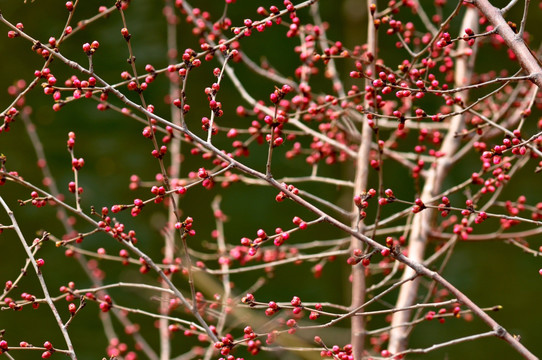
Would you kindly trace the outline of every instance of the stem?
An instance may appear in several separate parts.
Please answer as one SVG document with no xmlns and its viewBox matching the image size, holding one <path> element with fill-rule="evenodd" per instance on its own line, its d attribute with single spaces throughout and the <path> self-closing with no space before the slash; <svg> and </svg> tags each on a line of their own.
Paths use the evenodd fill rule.
<svg viewBox="0 0 542 360">
<path fill-rule="evenodd" d="M 271 178 L 272 176 L 271 168 L 272 156 L 274 146 L 273 141 L 274 140 L 275 128 L 274 126 L 270 126 L 270 132 L 269 137 L 270 137 L 269 141 L 268 154 L 266 165 L 266 177 Z M 275 109 L 273 117 L 274 122 L 277 116 L 278 107 L 279 106 L 275 105 Z"/>
<path fill-rule="evenodd" d="M 177 63 L 177 28 L 175 18 L 175 8 L 172 0 L 167 0 L 165 6 L 167 10 L 164 15 L 166 19 L 167 27 L 167 43 L 169 58 L 167 63 L 172 64 Z M 160 345 L 160 360 L 167 360 L 171 358 L 171 350 L 169 326 L 169 320 L 165 317 L 159 319 Z M 169 149 L 171 155 L 170 176 L 174 179 L 179 178 L 181 167 L 181 142 L 179 138 L 172 136 Z M 175 255 L 174 232 L 166 231 L 164 238 L 164 259 L 170 263 L 172 263 Z M 168 224 L 172 224 L 177 221 L 176 210 L 175 206 L 178 202 L 179 198 L 174 192 L 171 195 L 175 201 L 170 202 L 168 214 Z M 165 315 L 169 314 L 169 303 L 172 295 L 164 291 L 161 296 L 161 301 L 160 314 Z M 170 110 L 172 122 L 180 126 L 182 114 L 179 108 L 171 103 Z M 169 95 L 174 99 L 179 92 L 179 84 L 173 80 L 178 78 L 171 76 L 169 84 Z M 167 284 L 162 284 L 163 289 L 167 287 Z"/>
<path fill-rule="evenodd" d="M 356 172 L 354 180 L 354 195 L 359 195 L 363 191 L 367 190 L 368 184 L 370 154 L 373 132 L 367 120 L 362 122 L 361 141 L 356 160 Z M 352 267 L 352 288 L 351 309 L 359 308 L 365 301 L 366 282 L 365 275 L 365 269 L 361 263 Z M 353 347 L 353 352 L 354 360 L 361 360 L 364 349 L 365 335 L 365 317 L 361 316 L 352 317 L 351 324 L 351 343 Z M 377 5 L 371 0 L 367 0 L 367 7 L 368 20 L 367 37 L 368 50 L 376 57 L 377 49 L 377 36 L 371 13 L 370 7 L 372 4 Z M 359 233 L 363 234 L 365 230 L 364 222 L 356 216 L 352 227 L 357 228 Z M 359 247 L 360 243 L 356 237 L 351 237 L 350 249 L 352 250 Z M 373 61 L 369 66 L 370 71 L 374 74 L 376 66 Z M 368 108 L 368 101 L 365 99 L 364 108 Z M 370 80 L 366 80 L 366 85 L 371 86 Z M 359 212 L 359 209 L 354 205 L 354 211 Z"/>
<path fill-rule="evenodd" d="M 461 140 L 454 135 L 464 129 L 464 116 L 458 115 L 452 118 L 449 128 L 440 150 L 445 155 L 436 161 L 436 165 L 429 170 L 420 198 L 422 201 L 432 198 L 440 192 L 447 174 L 452 164 L 452 157 L 460 146 Z M 408 248 L 409 259 L 418 262 L 423 262 L 426 246 L 436 211 L 432 209 L 427 209 L 413 217 L 413 219 Z M 408 338 L 407 331 L 398 325 L 408 322 L 412 311 L 405 311 L 393 315 L 390 336 L 388 350 L 393 354 L 406 350 L 408 346 Z M 404 285 L 401 289 L 395 307 L 402 308 L 413 305 L 417 301 L 420 278 Z M 470 78 L 471 68 L 464 59 L 458 59 L 455 74 L 455 86 L 465 85 L 466 79 Z M 468 8 L 463 20 L 462 29 L 469 27 L 475 30 L 477 26 L 477 15 L 474 9 Z M 414 268 L 405 268 L 402 279 L 410 278 L 414 273 Z M 464 42 L 459 44 L 464 47 Z"/>
</svg>

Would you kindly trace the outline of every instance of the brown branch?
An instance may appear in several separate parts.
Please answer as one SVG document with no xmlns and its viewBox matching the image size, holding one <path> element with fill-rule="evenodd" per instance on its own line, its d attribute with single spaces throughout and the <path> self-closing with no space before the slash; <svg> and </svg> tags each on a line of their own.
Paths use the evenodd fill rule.
<svg viewBox="0 0 542 360">
<path fill-rule="evenodd" d="M 440 192 L 446 175 L 453 164 L 452 159 L 460 145 L 461 140 L 454 135 L 461 132 L 464 127 L 464 116 L 456 115 L 451 119 L 449 129 L 440 150 L 445 155 L 436 161 L 436 165 L 429 170 L 420 199 L 427 200 L 433 197 Z M 409 239 L 408 252 L 410 259 L 419 262 L 423 262 L 426 247 L 436 211 L 432 209 L 428 209 L 413 217 L 412 227 Z M 398 353 L 406 350 L 408 346 L 408 333 L 405 328 L 396 326 L 408 322 L 411 315 L 411 310 L 394 314 L 392 320 L 392 330 L 390 334 L 389 349 L 390 353 Z M 413 305 L 417 301 L 420 278 L 405 284 L 401 289 L 395 307 L 402 308 Z M 455 74 L 455 86 L 464 86 L 470 77 L 470 67 L 465 58 L 460 58 L 457 62 Z M 463 21 L 462 28 L 477 28 L 477 15 L 474 9 L 470 8 L 466 13 Z M 414 268 L 405 268 L 402 279 L 411 278 L 414 272 Z M 459 49 L 466 44 L 461 43 Z"/>
<path fill-rule="evenodd" d="M 368 184 L 371 145 L 373 136 L 373 131 L 366 119 L 362 122 L 361 141 L 356 160 L 356 171 L 354 181 L 354 196 L 358 195 L 367 190 Z M 351 309 L 358 309 L 364 304 L 366 288 L 365 269 L 361 262 L 352 267 L 352 282 Z M 351 319 L 351 341 L 354 360 L 361 360 L 364 349 L 365 335 L 365 317 L 358 316 Z M 367 39 L 368 49 L 376 58 L 377 46 L 377 35 L 372 15 L 371 6 L 376 6 L 376 3 L 371 0 L 367 0 L 367 12 L 368 16 Z M 357 230 L 362 235 L 365 230 L 363 219 L 358 216 L 353 219 L 352 228 Z M 360 247 L 360 240 L 352 235 L 351 240 L 350 249 L 353 250 Z M 375 72 L 376 67 L 374 62 L 368 66 L 371 72 Z M 360 211 L 355 204 L 352 209 L 359 214 Z M 368 108 L 368 100 L 366 99 L 364 103 L 364 108 Z M 366 79 L 366 85 L 371 86 L 370 81 Z"/>
<path fill-rule="evenodd" d="M 518 61 L 527 74 L 531 76 L 531 81 L 535 83 L 539 88 L 542 87 L 542 68 L 540 62 L 536 57 L 531 49 L 527 45 L 522 38 L 520 34 L 516 34 L 507 23 L 503 16 L 503 12 L 494 6 L 487 0 L 473 0 L 472 2 L 489 21 L 493 25 L 497 32 L 503 39 L 507 46 L 513 51 L 516 56 Z"/>
</svg>

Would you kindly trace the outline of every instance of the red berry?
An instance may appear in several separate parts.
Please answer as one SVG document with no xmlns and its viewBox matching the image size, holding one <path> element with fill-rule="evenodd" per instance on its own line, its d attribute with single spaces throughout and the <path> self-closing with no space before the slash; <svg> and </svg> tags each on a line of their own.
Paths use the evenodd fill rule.
<svg viewBox="0 0 542 360">
<path fill-rule="evenodd" d="M 299 297 L 295 296 L 294 296 L 291 301 L 291 305 L 294 306 L 299 306 L 301 303 L 301 301 Z"/>
<path fill-rule="evenodd" d="M 265 315 L 268 316 L 272 316 L 275 312 L 275 310 L 271 308 L 267 308 L 265 311 Z"/>
<path fill-rule="evenodd" d="M 297 323 L 295 319 L 288 319 L 286 323 L 287 326 L 290 327 L 294 327 L 298 324 Z"/>
<path fill-rule="evenodd" d="M 387 350 L 382 350 L 381 352 L 381 356 L 384 357 L 390 357 L 391 355 L 391 353 Z"/>
</svg>

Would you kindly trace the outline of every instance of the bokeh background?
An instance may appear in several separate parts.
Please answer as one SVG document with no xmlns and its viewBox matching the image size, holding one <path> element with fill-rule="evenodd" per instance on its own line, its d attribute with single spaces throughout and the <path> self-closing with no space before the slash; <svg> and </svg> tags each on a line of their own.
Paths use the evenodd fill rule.
<svg viewBox="0 0 542 360">
<path fill-rule="evenodd" d="M 95 101 L 83 100 L 64 106 L 59 113 L 52 111 L 52 99 L 37 88 L 25 97 L 32 108 L 31 118 L 44 145 L 48 163 L 62 192 L 70 199 L 66 186 L 73 178 L 66 142 L 68 132 L 73 131 L 77 134 L 76 156 L 85 158 L 85 166 L 80 173 L 80 182 L 84 189 L 82 209 L 132 202 L 134 198 L 150 196 L 148 189 L 128 190 L 130 174 L 137 174 L 144 180 L 152 181 L 160 168 L 150 154 L 153 145 L 141 136 L 142 125 L 115 112 L 98 112 Z M 459 243 L 443 275 L 481 306 L 503 305 L 503 310 L 491 315 L 512 333 L 520 335 L 523 343 L 535 354 L 542 354 L 541 309 L 542 287 L 539 273 L 540 260 L 500 241 L 476 243 Z M 257 229 L 271 230 L 278 226 L 288 228 L 294 215 L 312 220 L 310 213 L 292 203 L 277 204 L 274 200 L 275 190 L 235 183 L 226 190 L 216 186 L 213 190 L 195 189 L 182 198 L 183 213 L 194 218 L 197 235 L 191 243 L 196 249 L 204 250 L 215 224 L 209 204 L 216 194 L 222 193 L 222 209 L 228 217 L 225 236 L 229 244 L 237 244 L 242 236 L 254 237 Z M 295 294 L 307 301 L 322 301 L 349 304 L 349 269 L 343 258 L 325 262 L 321 278 L 315 279 L 311 270 L 316 263 L 283 266 L 268 274 L 263 270 L 231 277 L 238 296 L 262 277 L 266 283 L 255 293 L 258 300 L 289 301 Z M 109 18 L 100 20 L 73 36 L 62 48 L 64 55 L 85 65 L 87 61 L 80 45 L 97 39 L 101 46 L 94 57 L 95 70 L 110 83 L 118 82 L 122 71 L 129 71 L 125 42 L 119 31 L 122 26 L 120 17 L 115 11 Z M 139 71 L 149 62 L 157 69 L 167 66 L 166 27 L 162 13 L 163 1 L 134 1 L 126 13 Z M 62 31 L 67 15 L 62 1 L 0 0 L 2 16 L 14 23 L 23 22 L 27 33 L 45 42 Z M 12 345 L 24 340 L 40 346 L 46 339 L 62 348 L 63 341 L 48 308 L 43 306 L 36 310 L 25 308 L 22 312 L 0 311 L 0 329 L 6 329 L 4 337 Z M 11 101 L 5 89 L 20 79 L 31 81 L 34 70 L 41 68 L 43 59 L 31 51 L 27 40 L 6 38 L 8 28 L 2 25 L 0 35 L 0 106 L 3 110 Z M 320 1 L 322 18 L 330 24 L 328 37 L 351 47 L 364 42 L 367 17 L 363 0 Z M 292 50 L 298 40 L 285 38 L 286 29 L 278 27 L 242 41 L 242 49 L 254 60 L 268 62 L 283 75 L 291 77 L 300 60 Z M 64 231 L 51 208 L 18 207 L 16 199 L 29 199 L 29 191 L 10 183 L 0 188 L 0 195 L 9 202 L 29 241 L 44 230 L 60 237 Z M 7 156 L 7 169 L 16 171 L 30 182 L 40 184 L 42 180 L 33 149 L 23 124 L 19 119 L 8 134 L 0 134 L 0 152 Z M 75 320 L 71 329 L 79 359 L 96 359 L 106 355 L 107 340 L 103 332 L 97 304 L 89 303 Z M 59 287 L 73 280 L 79 289 L 92 285 L 75 259 L 64 257 L 62 250 L 46 243 L 39 255 L 47 261 L 44 271 L 51 293 L 57 295 Z M 488 330 L 479 320 L 449 319 L 446 323 L 428 322 L 416 327 L 411 336 L 411 347 L 418 348 Z M 137 230 L 140 248 L 156 259 L 160 258 L 162 239 L 159 231 L 166 224 L 167 214 L 162 206 L 153 206 L 134 219 L 125 211 L 116 217 L 128 227 Z M 503 341 L 491 338 L 466 343 L 410 358 L 437 359 L 513 359 L 519 357 Z M 200 118 L 209 114 L 203 89 L 214 81 L 211 72 L 219 63 L 215 61 L 190 74 L 188 100 L 192 108 L 186 120 L 200 136 Z M 14 235 L 6 230 L 0 237 L 0 282 L 16 278 L 24 262 L 25 252 Z M 519 173 L 501 197 L 514 200 L 524 194 L 531 204 L 540 201 L 540 176 L 533 173 L 534 165 L 529 165 Z M 235 117 L 235 107 L 244 103 L 231 83 L 226 78 L 219 94 L 225 114 L 219 125 L 244 127 L 251 119 Z M 136 267 L 102 261 L 99 266 L 107 275 L 106 282 L 127 281 L 153 282 L 153 275 L 140 275 Z M 476 67 L 479 72 L 516 68 L 503 51 L 486 46 L 481 48 Z M 254 98 L 267 99 L 275 84 L 258 77 L 240 65 L 234 68 Z M 158 303 L 150 294 L 142 291 L 112 290 L 115 302 L 126 306 L 134 302 L 142 309 L 155 310 Z M 288 161 L 277 151 L 274 166 L 274 177 L 308 175 L 310 170 L 302 157 Z M 235 25 L 247 17 L 257 18 L 256 8 L 277 3 L 273 1 L 238 0 L 227 12 Z M 160 75 L 145 94 L 148 103 L 155 104 L 158 113 L 167 116 L 169 110 L 164 101 L 169 82 Z M 393 184 L 394 192 L 404 198 L 414 198 L 413 182 L 405 168 L 389 166 L 387 176 L 400 180 Z M 348 191 L 327 185 L 306 184 L 303 188 L 326 197 L 346 208 L 350 208 Z M 300 243 L 342 237 L 341 233 L 325 225 L 318 225 L 302 234 L 296 233 L 292 240 Z M 117 254 L 121 246 L 102 234 L 85 239 L 83 246 L 91 251 L 103 246 L 110 254 Z M 343 345 L 349 342 L 348 321 L 326 333 L 325 343 Z M 158 336 L 153 321 L 143 317 L 133 316 L 150 345 L 158 347 Z M 178 33 L 179 49 L 198 48 L 197 40 L 190 34 L 191 26 L 181 19 Z M 113 2 L 80 1 L 76 20 L 93 16 L 100 5 L 112 6 Z M 192 5 L 209 11 L 213 21 L 222 14 L 223 0 L 195 0 Z M 534 49 L 538 44 L 540 12 L 537 4 L 531 4 L 528 29 L 532 34 Z M 466 178 L 478 166 L 475 158 L 450 174 L 448 182 L 453 185 Z M 253 144 L 246 163 L 264 171 L 266 149 Z M 319 174 L 346 177 L 352 174 L 352 163 L 320 167 Z M 41 295 L 34 273 L 30 272 L 13 296 L 23 291 Z M 188 154 L 182 164 L 184 175 L 210 163 Z M 405 55 L 394 48 L 394 41 L 380 41 L 384 59 L 399 59 Z M 317 353 L 308 354 L 271 352 L 259 358 L 318 358 Z M 55 60 L 50 68 L 61 82 L 75 72 Z M 173 343 L 175 354 L 184 351 L 195 342 L 176 333 Z M 338 67 L 347 86 L 354 82 L 348 76 L 353 63 L 338 61 Z M 40 352 L 13 352 L 15 359 L 38 359 Z M 315 90 L 330 91 L 330 82 L 322 79 L 311 84 Z M 116 322 L 117 333 L 133 350 L 133 343 Z M 90 230 L 89 225 L 77 220 L 75 227 L 81 232 Z M 215 142 L 231 150 L 231 142 L 223 137 Z M 374 318 L 370 327 L 385 326 L 383 319 Z M 509 16 L 519 23 L 520 5 Z M 9 223 L 7 215 L 1 210 L 0 223 Z M 488 221 L 485 229 L 489 231 L 498 223 Z M 308 18 L 308 11 L 300 11 L 300 18 Z M 532 114 L 533 130 L 539 114 Z M 385 300 L 393 302 L 397 293 L 393 293 Z M 445 12 L 456 6 L 450 0 Z M 303 334 L 306 338 L 309 345 L 313 334 Z M 540 239 L 533 239 L 533 245 L 540 246 Z"/>
</svg>

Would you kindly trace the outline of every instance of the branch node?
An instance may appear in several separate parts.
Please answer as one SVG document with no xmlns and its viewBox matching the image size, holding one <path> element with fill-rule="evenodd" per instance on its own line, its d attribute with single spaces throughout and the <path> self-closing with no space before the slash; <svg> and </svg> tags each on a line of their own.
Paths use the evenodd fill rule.
<svg viewBox="0 0 542 360">
<path fill-rule="evenodd" d="M 504 338 L 506 336 L 507 332 L 502 326 L 497 326 L 495 329 L 495 335 L 500 338 Z"/>
</svg>

